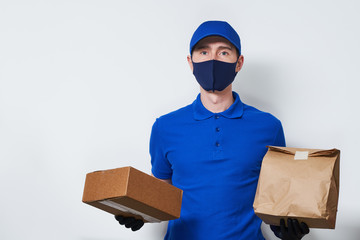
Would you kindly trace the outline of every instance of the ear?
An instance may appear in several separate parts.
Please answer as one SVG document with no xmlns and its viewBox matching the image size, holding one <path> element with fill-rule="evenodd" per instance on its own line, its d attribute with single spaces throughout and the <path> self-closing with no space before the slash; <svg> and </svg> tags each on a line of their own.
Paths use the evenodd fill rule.
<svg viewBox="0 0 360 240">
<path fill-rule="evenodd" d="M 235 71 L 238 72 L 240 71 L 242 67 L 244 62 L 244 58 L 243 55 L 242 55 L 238 58 L 237 63 Z"/>
<path fill-rule="evenodd" d="M 190 55 L 188 55 L 187 58 L 187 60 L 191 70 L 192 73 L 193 71 L 193 65 L 192 60 Z"/>
</svg>

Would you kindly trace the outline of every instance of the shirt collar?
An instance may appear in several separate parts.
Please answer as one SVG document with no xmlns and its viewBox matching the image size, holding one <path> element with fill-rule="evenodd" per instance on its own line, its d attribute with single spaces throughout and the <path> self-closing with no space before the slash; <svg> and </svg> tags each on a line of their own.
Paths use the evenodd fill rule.
<svg viewBox="0 0 360 240">
<path fill-rule="evenodd" d="M 238 118 L 242 117 L 243 113 L 244 104 L 241 101 L 239 96 L 236 92 L 232 92 L 235 100 L 233 104 L 226 110 L 222 112 L 218 113 L 214 113 L 206 109 L 203 105 L 201 101 L 200 95 L 199 93 L 196 99 L 192 104 L 193 108 L 194 118 L 196 120 L 204 120 L 211 117 L 215 115 L 221 115 L 227 118 Z"/>
</svg>

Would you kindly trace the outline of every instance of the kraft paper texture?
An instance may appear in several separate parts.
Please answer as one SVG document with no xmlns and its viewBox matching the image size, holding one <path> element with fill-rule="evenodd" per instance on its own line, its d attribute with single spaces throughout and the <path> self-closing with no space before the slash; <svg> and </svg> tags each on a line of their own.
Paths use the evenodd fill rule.
<svg viewBox="0 0 360 240">
<path fill-rule="evenodd" d="M 255 212 L 265 223 L 273 225 L 279 225 L 281 217 L 285 219 L 292 217 L 304 222 L 311 228 L 327 228 L 334 229 L 335 227 L 337 209 L 339 193 L 339 171 L 340 151 L 337 149 L 323 150 L 315 149 L 293 148 L 268 146 L 268 151 L 263 160 L 253 207 Z"/>
</svg>

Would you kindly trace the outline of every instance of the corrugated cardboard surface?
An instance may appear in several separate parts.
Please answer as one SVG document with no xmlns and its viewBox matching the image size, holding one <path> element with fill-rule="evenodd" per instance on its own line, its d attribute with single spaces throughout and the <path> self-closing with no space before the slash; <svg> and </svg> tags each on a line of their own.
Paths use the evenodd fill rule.
<svg viewBox="0 0 360 240">
<path fill-rule="evenodd" d="M 293 217 L 305 222 L 310 228 L 335 228 L 339 189 L 339 165 L 340 151 L 336 149 L 325 150 L 296 148 L 274 147 L 270 146 L 263 160 L 258 185 L 254 202 L 254 211 L 266 224 L 279 225 L 281 218 Z M 308 158 L 302 159 L 305 155 L 301 152 L 308 152 Z M 300 160 L 296 160 L 295 155 L 300 156 Z"/>
<path fill-rule="evenodd" d="M 153 222 L 164 221 L 179 218 L 180 214 L 182 197 L 182 190 L 131 167 L 120 168 L 93 172 L 87 174 L 85 184 L 83 196 L 83 202 L 106 211 L 115 215 L 133 216 L 137 218 L 141 218 L 146 222 Z"/>
</svg>

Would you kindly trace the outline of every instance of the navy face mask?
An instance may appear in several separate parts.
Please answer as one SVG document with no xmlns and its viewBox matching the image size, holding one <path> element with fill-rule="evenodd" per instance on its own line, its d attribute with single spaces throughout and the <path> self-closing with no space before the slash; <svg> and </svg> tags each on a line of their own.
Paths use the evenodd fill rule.
<svg viewBox="0 0 360 240">
<path fill-rule="evenodd" d="M 193 63 L 193 73 L 197 81 L 204 90 L 209 91 L 222 91 L 233 82 L 237 73 L 235 70 L 237 62 L 233 63 L 229 63 L 216 60 L 210 60 L 205 62 Z"/>
</svg>

